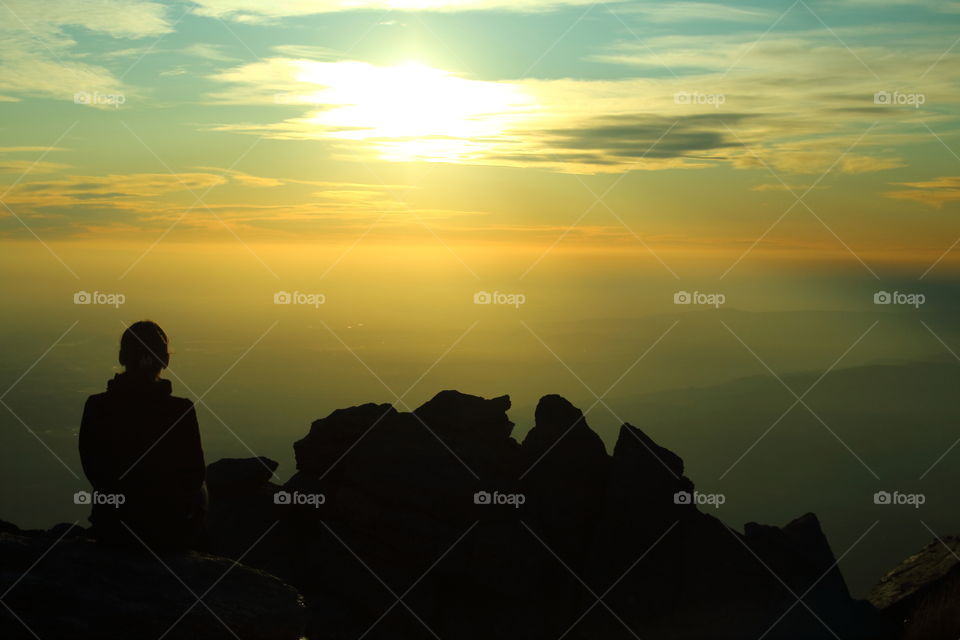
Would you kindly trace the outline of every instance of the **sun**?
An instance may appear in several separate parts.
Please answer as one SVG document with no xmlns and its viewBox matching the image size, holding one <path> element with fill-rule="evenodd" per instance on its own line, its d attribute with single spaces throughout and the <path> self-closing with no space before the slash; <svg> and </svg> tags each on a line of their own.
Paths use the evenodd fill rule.
<svg viewBox="0 0 960 640">
<path fill-rule="evenodd" d="M 329 137 L 344 140 L 366 141 L 376 147 L 382 160 L 456 161 L 466 159 L 484 151 L 532 108 L 532 99 L 515 85 L 471 79 L 415 61 L 409 61 L 391 66 L 379 66 L 357 61 L 332 63 L 312 63 L 303 67 L 296 80 L 322 87 L 309 96 L 310 101 L 322 107 L 307 119 Z"/>
</svg>

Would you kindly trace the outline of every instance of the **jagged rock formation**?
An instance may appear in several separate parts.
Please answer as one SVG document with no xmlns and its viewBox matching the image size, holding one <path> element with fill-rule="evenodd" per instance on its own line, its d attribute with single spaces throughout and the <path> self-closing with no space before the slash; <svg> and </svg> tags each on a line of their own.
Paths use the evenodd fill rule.
<svg viewBox="0 0 960 640">
<path fill-rule="evenodd" d="M 956 640 L 960 635 L 960 536 L 948 536 L 930 542 L 917 553 L 909 557 L 885 575 L 869 594 L 869 601 L 895 624 L 904 626 L 905 638 L 929 640 Z"/>
<path fill-rule="evenodd" d="M 623 425 L 611 456 L 580 410 L 556 394 L 540 399 L 533 428 L 521 444 L 512 438 L 508 396 L 487 399 L 445 390 L 412 412 L 399 412 L 386 403 L 341 409 L 313 423 L 307 436 L 294 444 L 298 470 L 284 485 L 277 482 L 277 463 L 266 458 L 222 459 L 208 466 L 212 554 L 166 553 L 160 562 L 147 551 L 105 549 L 88 540 L 82 527 L 60 525 L 48 531 L 25 531 L 0 520 L 0 637 L 7 638 L 106 638 L 157 637 L 182 638 L 300 639 L 305 623 L 310 640 L 350 638 L 552 639 L 771 639 L 954 640 L 960 633 L 960 537 L 932 542 L 888 573 L 865 602 L 852 600 L 816 516 L 808 513 L 780 528 L 747 522 L 741 534 L 681 496 L 695 494 L 681 459 L 629 424 Z"/>
<path fill-rule="evenodd" d="M 197 553 L 164 553 L 161 562 L 147 551 L 107 549 L 86 538 L 82 528 L 65 525 L 46 531 L 22 531 L 6 522 L 0 526 L 0 593 L 5 607 L 0 610 L 0 636 L 7 640 L 27 639 L 88 640 L 128 640 L 136 638 L 196 639 L 201 638 L 243 638 L 247 640 L 296 640 L 302 636 L 306 612 L 296 591 L 273 576 L 221 557 Z"/>
<path fill-rule="evenodd" d="M 559 396 L 544 396 L 536 411 L 536 424 L 521 445 L 510 437 L 509 397 L 486 399 L 446 390 L 412 412 L 399 412 L 389 405 L 370 404 L 339 410 L 313 423 L 307 436 L 294 444 L 298 471 L 282 488 L 268 481 L 276 464 L 262 459 L 222 461 L 210 466 L 211 535 L 215 550 L 276 574 L 305 593 L 312 615 L 308 636 L 314 640 L 353 637 L 379 638 L 534 639 L 578 638 L 766 639 L 885 638 L 888 632 L 871 604 L 852 600 L 815 516 L 809 513 L 781 528 L 749 523 L 742 534 L 674 495 L 694 491 L 680 458 L 631 425 L 622 426 L 612 457 L 577 408 Z M 275 492 L 282 491 L 289 503 L 274 504 Z"/>
</svg>

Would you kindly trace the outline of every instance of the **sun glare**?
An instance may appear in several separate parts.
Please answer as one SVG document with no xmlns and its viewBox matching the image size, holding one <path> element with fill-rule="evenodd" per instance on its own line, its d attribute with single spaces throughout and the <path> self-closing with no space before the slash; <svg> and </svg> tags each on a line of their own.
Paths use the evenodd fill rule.
<svg viewBox="0 0 960 640">
<path fill-rule="evenodd" d="M 324 107 L 308 118 L 325 136 L 347 140 L 362 140 L 374 144 L 383 160 L 402 160 L 456 161 L 466 159 L 485 150 L 534 106 L 533 100 L 512 84 L 465 79 L 450 72 L 412 61 L 386 67 L 351 61 L 335 63 L 306 63 L 296 78 L 300 82 L 323 86 L 305 99 Z"/>
</svg>

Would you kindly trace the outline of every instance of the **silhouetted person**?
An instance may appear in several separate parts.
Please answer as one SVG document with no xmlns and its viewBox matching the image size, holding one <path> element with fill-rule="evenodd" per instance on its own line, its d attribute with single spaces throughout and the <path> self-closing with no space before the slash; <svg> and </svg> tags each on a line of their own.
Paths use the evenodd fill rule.
<svg viewBox="0 0 960 640">
<path fill-rule="evenodd" d="M 130 326 L 121 337 L 119 360 L 126 370 L 108 381 L 106 392 L 90 396 L 85 405 L 79 437 L 80 455 L 84 471 L 95 491 L 90 518 L 93 535 L 100 541 L 127 546 L 139 544 L 129 530 L 154 549 L 181 549 L 202 547 L 204 543 L 204 520 L 206 513 L 205 464 L 194 405 L 189 399 L 174 397 L 170 381 L 159 377 L 160 372 L 169 365 L 168 337 L 155 322 L 141 321 Z M 117 504 L 116 494 L 123 496 L 121 506 Z"/>
</svg>

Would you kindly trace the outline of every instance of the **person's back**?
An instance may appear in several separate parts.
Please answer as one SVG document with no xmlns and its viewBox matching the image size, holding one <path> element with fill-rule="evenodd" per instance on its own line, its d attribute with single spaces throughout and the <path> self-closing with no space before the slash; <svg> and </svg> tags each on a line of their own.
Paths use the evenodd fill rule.
<svg viewBox="0 0 960 640">
<path fill-rule="evenodd" d="M 169 361 L 166 334 L 153 322 L 139 322 L 127 329 L 121 340 L 120 361 L 126 370 L 108 382 L 106 392 L 90 396 L 85 405 L 79 439 L 81 460 L 88 479 L 97 494 L 115 494 L 123 498 L 93 503 L 90 518 L 93 534 L 98 540 L 116 544 L 138 544 L 137 537 L 154 549 L 180 549 L 201 547 L 206 506 L 204 485 L 205 465 L 195 410 L 191 400 L 171 396 L 171 382 L 158 377 Z"/>
</svg>

